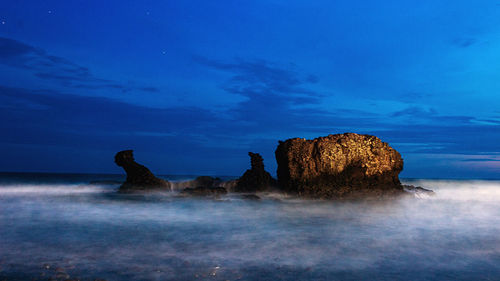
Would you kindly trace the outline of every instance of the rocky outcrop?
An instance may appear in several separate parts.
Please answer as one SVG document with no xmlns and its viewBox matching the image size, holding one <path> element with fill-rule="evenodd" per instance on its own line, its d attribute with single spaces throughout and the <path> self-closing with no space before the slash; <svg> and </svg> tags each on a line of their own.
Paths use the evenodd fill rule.
<svg viewBox="0 0 500 281">
<path fill-rule="evenodd" d="M 434 191 L 418 186 L 410 185 L 403 185 L 404 191 L 406 191 L 408 193 L 415 195 L 416 197 L 427 196 L 431 196 L 435 195 Z"/>
<path fill-rule="evenodd" d="M 208 176 L 200 176 L 195 179 L 189 181 L 179 182 L 173 183 L 178 191 L 181 188 L 180 195 L 187 196 L 185 195 L 194 196 L 218 196 L 222 195 L 227 194 L 227 190 L 223 187 L 224 183 L 220 178 L 216 178 Z"/>
<path fill-rule="evenodd" d="M 275 186 L 276 186 L 276 181 L 269 173 L 265 171 L 264 166 L 263 159 L 260 154 L 256 153 L 249 152 L 248 154 L 251 159 L 251 169 L 247 170 L 239 179 L 234 189 L 235 192 L 254 192 L 263 191 Z"/>
<path fill-rule="evenodd" d="M 228 192 L 234 192 L 236 187 L 238 183 L 238 179 L 234 179 L 234 180 L 223 181 L 220 185 L 220 186 L 225 188 Z"/>
<path fill-rule="evenodd" d="M 227 194 L 227 190 L 225 188 L 221 187 L 217 187 L 197 186 L 199 187 L 190 188 L 186 188 L 180 192 L 181 195 L 200 196 L 218 196 Z"/>
<path fill-rule="evenodd" d="M 306 197 L 315 198 L 349 198 L 364 197 L 368 195 L 379 196 L 403 193 L 403 188 L 398 177 L 403 168 L 403 161 L 400 154 L 386 143 L 374 136 L 346 133 L 317 138 L 312 140 L 296 138 L 280 142 L 275 152 L 278 168 L 277 172 L 279 185 L 284 191 Z"/>
<path fill-rule="evenodd" d="M 139 163 L 135 162 L 132 149 L 118 152 L 115 156 L 115 163 L 119 166 L 123 168 L 127 174 L 127 178 L 125 182 L 120 186 L 120 192 L 146 191 L 147 190 L 170 190 L 170 185 L 168 181 L 159 178 L 153 175 L 149 169 Z"/>
<path fill-rule="evenodd" d="M 218 187 L 223 185 L 223 181 L 219 178 L 216 178 L 208 176 L 200 176 L 192 180 L 174 182 L 170 182 L 170 183 L 172 190 L 182 190 L 187 188 L 206 187 L 208 188 L 213 187 Z"/>
</svg>

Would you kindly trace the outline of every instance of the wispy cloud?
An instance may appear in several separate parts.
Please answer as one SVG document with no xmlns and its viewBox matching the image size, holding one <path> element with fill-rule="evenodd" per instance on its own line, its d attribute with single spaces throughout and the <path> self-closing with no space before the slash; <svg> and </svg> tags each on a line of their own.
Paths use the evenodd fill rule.
<svg viewBox="0 0 500 281">
<path fill-rule="evenodd" d="M 452 127 L 459 125 L 467 125 L 477 121 L 476 117 L 471 116 L 457 115 L 444 115 L 439 113 L 436 109 L 432 108 L 425 108 L 421 106 L 410 106 L 405 109 L 391 113 L 391 117 L 401 119 L 411 120 L 411 123 L 417 124 L 421 122 L 424 122 L 431 125 L 445 124 Z"/>
<path fill-rule="evenodd" d="M 124 92 L 135 90 L 150 92 L 156 92 L 159 90 L 155 87 L 135 86 L 126 85 L 115 81 L 95 76 L 91 72 L 88 68 L 72 62 L 64 58 L 52 55 L 43 50 L 16 40 L 2 37 L 0 37 L 0 64 L 12 67 L 24 69 L 31 72 L 35 76 L 41 79 L 55 82 L 63 86 L 71 88 L 96 89 L 115 89 Z"/>
<path fill-rule="evenodd" d="M 469 162 L 500 162 L 500 159 L 492 158 L 467 158 L 469 159 L 464 159 L 460 161 Z"/>
<path fill-rule="evenodd" d="M 468 38 L 457 38 L 452 41 L 452 44 L 455 46 L 462 48 L 467 48 L 477 43 L 477 40 L 474 38 L 470 38 L 470 37 Z"/>
<path fill-rule="evenodd" d="M 250 60 L 236 59 L 230 62 L 222 62 L 208 59 L 197 55 L 194 59 L 200 64 L 213 69 L 230 73 L 231 77 L 223 84 L 222 89 L 230 93 L 245 96 L 251 99 L 259 99 L 259 96 L 274 99 L 279 99 L 282 103 L 303 104 L 314 104 L 319 102 L 320 95 L 314 91 L 307 88 L 307 85 L 317 83 L 319 79 L 314 75 L 301 75 L 297 72 L 293 71 L 290 66 L 286 68 L 274 63 L 264 60 Z"/>
<path fill-rule="evenodd" d="M 122 102 L 112 99 L 101 97 L 87 97 L 61 93 L 56 91 L 32 90 L 4 87 L 0 86 L 0 99 L 1 109 L 2 128 L 10 131 L 15 129 L 20 132 L 24 129 L 28 130 L 32 129 L 43 128 L 48 131 L 52 130 L 70 133 L 75 132 L 100 134 L 104 133 L 108 135 L 127 133 L 133 134 L 137 132 L 168 133 L 176 132 L 180 134 L 201 128 L 219 119 L 213 112 L 195 107 L 175 107 L 162 109 L 140 106 Z M 40 139 L 33 138 L 33 142 Z"/>
</svg>

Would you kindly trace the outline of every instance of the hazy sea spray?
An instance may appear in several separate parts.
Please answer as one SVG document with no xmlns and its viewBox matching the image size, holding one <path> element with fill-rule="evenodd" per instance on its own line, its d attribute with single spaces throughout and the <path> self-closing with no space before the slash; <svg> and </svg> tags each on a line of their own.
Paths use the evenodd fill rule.
<svg viewBox="0 0 500 281">
<path fill-rule="evenodd" d="M 92 185 L 69 185 L 61 184 L 57 185 L 41 184 L 18 184 L 16 185 L 5 185 L 0 187 L 0 196 L 42 196 L 59 195 L 63 195 L 85 193 L 100 193 L 104 192 L 103 188 L 98 186 Z"/>
<path fill-rule="evenodd" d="M 500 276 L 500 218 L 500 181 L 422 181 L 410 182 L 436 190 L 436 196 L 421 198 L 408 198 L 379 202 L 338 202 L 301 200 L 293 198 L 262 194 L 263 201 L 247 201 L 231 196 L 218 200 L 179 198 L 163 194 L 137 195 L 120 195 L 115 193 L 116 187 L 78 184 L 33 186 L 5 184 L 0 187 L 0 271 L 0 276 L 10 276 L 24 272 L 35 275 L 40 273 L 42 264 L 50 263 L 69 268 L 67 273 L 89 279 L 99 277 L 111 280 L 154 280 L 208 278 L 216 280 L 253 279 L 267 280 L 286 279 L 290 280 L 303 279 L 320 280 L 365 278 L 388 280 L 472 279 L 476 280 Z M 53 192 L 64 188 L 69 190 L 65 193 Z"/>
</svg>

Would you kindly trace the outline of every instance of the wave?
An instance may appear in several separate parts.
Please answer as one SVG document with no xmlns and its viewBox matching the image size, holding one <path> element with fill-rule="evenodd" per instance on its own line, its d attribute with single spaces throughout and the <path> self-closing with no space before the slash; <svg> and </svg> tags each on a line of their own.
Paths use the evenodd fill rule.
<svg viewBox="0 0 500 281">
<path fill-rule="evenodd" d="M 426 194 L 414 194 L 418 199 L 439 200 L 471 201 L 494 202 L 500 202 L 500 181 L 488 180 L 443 180 L 415 179 L 413 180 L 403 180 L 402 183 L 423 187 L 435 191 L 434 195 L 430 196 Z M 78 194 L 107 193 L 116 191 L 118 187 L 116 183 L 111 184 L 104 181 L 96 181 L 88 184 L 76 183 L 6 183 L 0 184 L 0 196 L 29 195 L 59 195 Z M 258 194 L 260 197 L 270 199 L 278 199 L 301 200 L 291 196 L 276 192 L 264 192 Z M 176 180 L 171 182 L 174 194 L 186 187 L 192 187 L 194 180 Z M 223 184 L 229 185 L 233 183 L 229 182 L 223 182 Z M 162 193 L 156 193 L 156 195 L 169 194 L 164 192 Z M 229 199 L 237 197 L 226 196 Z M 226 189 L 231 190 L 230 185 Z"/>
<path fill-rule="evenodd" d="M 94 185 L 72 184 L 11 184 L 7 185 L 0 185 L 0 196 L 15 196 L 17 195 L 22 196 L 57 195 L 80 194 L 96 193 L 100 193 L 114 191 L 107 186 L 103 185 Z"/>
<path fill-rule="evenodd" d="M 442 200 L 444 199 L 458 201 L 471 201 L 494 202 L 500 202 L 500 181 L 492 180 L 437 180 L 417 179 L 419 180 L 403 181 L 406 183 L 431 189 L 435 192 L 435 196 L 428 197 L 428 199 L 435 200 Z"/>
</svg>

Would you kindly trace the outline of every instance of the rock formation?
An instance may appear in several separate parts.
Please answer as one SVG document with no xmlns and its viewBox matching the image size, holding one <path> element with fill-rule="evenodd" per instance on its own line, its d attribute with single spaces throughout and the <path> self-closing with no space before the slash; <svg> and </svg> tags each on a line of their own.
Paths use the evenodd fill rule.
<svg viewBox="0 0 500 281">
<path fill-rule="evenodd" d="M 423 195 L 431 196 L 435 195 L 434 191 L 418 186 L 410 185 L 403 185 L 403 187 L 405 191 L 418 197 L 419 197 Z"/>
<path fill-rule="evenodd" d="M 256 153 L 249 152 L 248 154 L 251 159 L 251 169 L 247 170 L 239 179 L 234 189 L 237 192 L 253 192 L 262 191 L 270 188 L 276 186 L 276 181 L 269 173 L 265 171 L 264 166 L 263 159 L 260 154 Z"/>
<path fill-rule="evenodd" d="M 275 152 L 278 168 L 277 172 L 279 185 L 284 191 L 306 197 L 315 198 L 352 198 L 368 196 L 378 196 L 402 193 L 403 189 L 398 177 L 403 168 L 403 161 L 400 154 L 386 143 L 374 136 L 351 133 L 346 133 L 317 138 L 312 140 L 296 138 L 280 142 Z"/>
<path fill-rule="evenodd" d="M 147 190 L 170 190 L 170 185 L 168 181 L 158 178 L 152 174 L 150 170 L 144 166 L 136 162 L 135 162 L 132 149 L 118 152 L 115 156 L 115 163 L 123 168 L 127 174 L 127 178 L 125 182 L 120 186 L 120 192 L 144 191 Z"/>
<path fill-rule="evenodd" d="M 218 187 L 223 185 L 223 181 L 219 178 L 216 178 L 208 176 L 198 176 L 198 177 L 193 180 L 192 180 L 173 182 L 170 183 L 172 190 L 182 190 L 188 188 L 205 187 L 209 188 L 214 187 Z"/>
<path fill-rule="evenodd" d="M 225 188 L 221 187 L 217 187 L 197 186 L 199 187 L 190 188 L 186 188 L 180 192 L 181 195 L 200 196 L 218 196 L 227 194 L 227 190 Z"/>
<path fill-rule="evenodd" d="M 216 178 L 208 176 L 200 176 L 195 179 L 188 181 L 174 183 L 176 189 L 181 189 L 180 195 L 203 196 L 217 196 L 226 194 L 227 190 L 223 187 L 224 183 L 220 178 Z"/>
</svg>

